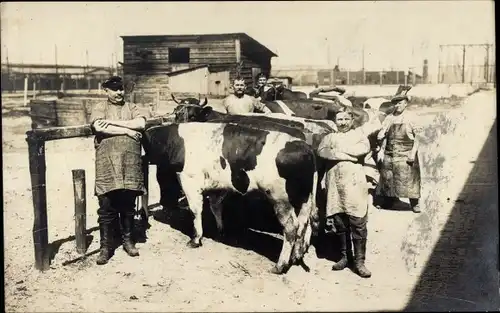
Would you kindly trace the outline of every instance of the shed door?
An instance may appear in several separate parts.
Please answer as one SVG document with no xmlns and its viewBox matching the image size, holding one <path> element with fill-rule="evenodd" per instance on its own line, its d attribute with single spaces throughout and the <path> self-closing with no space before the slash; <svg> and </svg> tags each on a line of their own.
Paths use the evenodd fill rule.
<svg viewBox="0 0 500 313">
<path fill-rule="evenodd" d="M 209 94 L 213 95 L 222 96 L 226 96 L 228 93 L 229 88 L 230 84 L 230 75 L 229 71 L 223 71 L 225 72 L 220 72 L 210 73 L 209 76 Z"/>
<path fill-rule="evenodd" d="M 260 68 L 252 68 L 252 78 L 253 84 L 256 84 L 257 82 L 257 78 L 256 80 L 257 75 L 261 73 L 262 71 L 262 69 Z"/>
</svg>

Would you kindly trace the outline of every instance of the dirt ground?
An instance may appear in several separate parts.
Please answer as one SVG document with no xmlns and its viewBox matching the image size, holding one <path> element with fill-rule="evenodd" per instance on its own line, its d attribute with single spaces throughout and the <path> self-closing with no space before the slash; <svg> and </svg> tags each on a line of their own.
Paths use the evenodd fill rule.
<svg viewBox="0 0 500 313">
<path fill-rule="evenodd" d="M 95 253 L 82 260 L 66 264 L 79 256 L 75 250 L 72 169 L 86 170 L 87 196 L 87 228 L 89 232 L 89 253 L 99 248 L 99 233 L 97 229 L 97 200 L 94 196 L 94 153 L 92 139 L 70 139 L 46 143 L 49 242 L 54 252 L 50 270 L 42 273 L 34 269 L 32 229 L 33 211 L 25 132 L 31 123 L 25 109 L 12 102 L 2 103 L 4 202 L 5 311 L 38 311 L 106 312 L 116 311 L 345 311 L 400 310 L 404 309 L 422 272 L 463 185 L 496 116 L 494 91 L 476 93 L 461 103 L 440 104 L 426 109 L 410 108 L 424 129 L 422 136 L 424 143 L 420 153 L 423 173 L 423 214 L 414 214 L 403 202 L 394 210 L 369 209 L 369 239 L 366 265 L 374 273 L 371 279 L 360 278 L 348 269 L 338 272 L 331 271 L 331 259 L 318 257 L 313 247 L 305 258 L 312 271 L 308 273 L 296 265 L 285 275 L 277 276 L 269 272 L 277 258 L 282 244 L 280 238 L 252 230 L 236 244 L 224 244 L 205 237 L 202 248 L 192 250 L 186 246 L 190 230 L 189 217 L 185 212 L 176 212 L 176 222 L 156 212 L 145 242 L 137 243 L 141 257 L 131 259 L 120 247 L 107 265 L 97 267 Z M 155 181 L 155 166 L 150 166 L 151 204 L 159 201 L 159 191 Z M 486 171 L 483 175 L 493 175 L 493 171 Z M 440 293 L 438 287 L 430 292 Z"/>
</svg>

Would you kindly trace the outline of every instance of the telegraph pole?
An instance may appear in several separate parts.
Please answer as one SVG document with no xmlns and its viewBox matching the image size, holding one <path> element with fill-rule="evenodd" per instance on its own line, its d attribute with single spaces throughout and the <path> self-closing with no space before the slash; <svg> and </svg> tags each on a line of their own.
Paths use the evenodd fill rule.
<svg viewBox="0 0 500 313">
<path fill-rule="evenodd" d="M 489 55 L 490 45 L 487 45 L 486 48 L 486 54 L 485 71 L 485 77 L 486 83 L 489 83 L 490 78 L 489 71 Z"/>
<path fill-rule="evenodd" d="M 465 59 L 466 51 L 466 47 L 467 46 L 463 45 L 463 55 L 462 72 L 462 83 L 465 83 Z"/>
<path fill-rule="evenodd" d="M 367 83 L 366 82 L 365 65 L 365 46 L 363 42 L 362 51 L 362 66 L 363 80 L 363 84 Z"/>
<path fill-rule="evenodd" d="M 85 72 L 86 74 L 89 70 L 89 66 L 88 53 L 88 49 L 86 49 L 86 68 Z"/>
<path fill-rule="evenodd" d="M 57 45 L 55 45 L 55 64 L 56 76 L 58 73 L 58 67 L 57 63 L 58 65 L 57 56 Z"/>
<path fill-rule="evenodd" d="M 443 45 L 440 45 L 440 50 L 441 52 L 443 47 L 462 47 L 462 83 L 465 83 L 465 69 L 466 49 L 468 47 L 484 47 L 488 50 L 486 51 L 488 59 L 489 57 L 489 47 L 490 47 L 494 46 L 491 44 L 447 44 Z M 489 64 L 489 59 L 488 61 L 488 66 Z M 488 70 L 484 69 L 486 70 L 484 71 L 490 71 Z"/>
<path fill-rule="evenodd" d="M 326 40 L 326 44 L 327 58 L 328 67 L 330 70 L 330 83 L 331 87 L 334 83 L 333 81 L 334 79 L 334 70 L 331 63 L 330 46 L 329 47 L 328 37 L 326 37 L 325 40 Z"/>
</svg>

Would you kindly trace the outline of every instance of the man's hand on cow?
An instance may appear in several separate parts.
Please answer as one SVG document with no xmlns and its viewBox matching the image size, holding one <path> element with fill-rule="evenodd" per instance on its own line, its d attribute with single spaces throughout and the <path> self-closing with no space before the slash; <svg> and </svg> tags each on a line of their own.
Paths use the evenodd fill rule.
<svg viewBox="0 0 500 313">
<path fill-rule="evenodd" d="M 95 122 L 96 126 L 97 126 L 102 129 L 106 129 L 110 124 L 108 121 L 103 119 L 100 119 Z"/>
<path fill-rule="evenodd" d="M 379 131 L 379 133 L 377 135 L 377 141 L 381 142 L 384 138 L 385 137 L 385 133 L 383 131 Z"/>
<path fill-rule="evenodd" d="M 384 157 L 384 153 L 377 153 L 377 161 L 379 164 L 383 163 Z"/>
<path fill-rule="evenodd" d="M 126 133 L 126 135 L 133 139 L 137 141 L 140 141 L 142 138 L 142 134 L 140 132 L 128 129 Z"/>
</svg>

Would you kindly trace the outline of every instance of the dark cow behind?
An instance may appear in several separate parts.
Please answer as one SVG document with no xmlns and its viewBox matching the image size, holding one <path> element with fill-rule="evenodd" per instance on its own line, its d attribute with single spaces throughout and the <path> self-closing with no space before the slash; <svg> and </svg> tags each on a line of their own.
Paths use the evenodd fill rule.
<svg viewBox="0 0 500 313">
<path fill-rule="evenodd" d="M 285 273 L 292 264 L 303 264 L 303 257 L 309 246 L 312 232 L 311 215 L 316 206 L 315 201 L 317 178 L 314 150 L 304 142 L 304 135 L 297 132 L 294 136 L 288 133 L 257 129 L 229 123 L 194 123 L 172 124 L 153 127 L 145 131 L 144 148 L 151 163 L 160 165 L 167 171 L 176 173 L 194 216 L 194 234 L 188 245 L 192 247 L 200 247 L 203 234 L 201 218 L 204 196 L 207 196 L 219 230 L 223 231 L 221 207 L 217 197 L 221 191 L 245 194 L 256 189 L 268 198 L 273 205 L 275 213 L 283 228 L 283 246 L 278 262 L 273 269 L 273 273 Z"/>
</svg>

